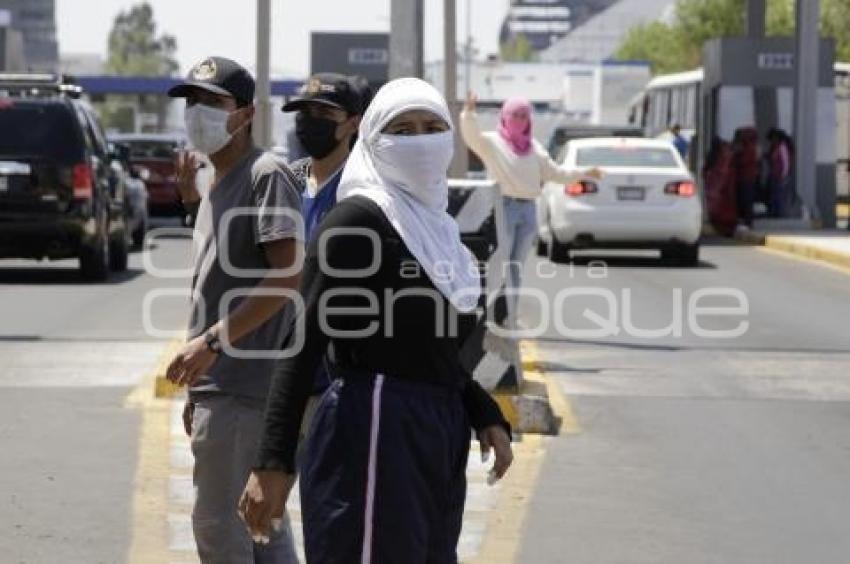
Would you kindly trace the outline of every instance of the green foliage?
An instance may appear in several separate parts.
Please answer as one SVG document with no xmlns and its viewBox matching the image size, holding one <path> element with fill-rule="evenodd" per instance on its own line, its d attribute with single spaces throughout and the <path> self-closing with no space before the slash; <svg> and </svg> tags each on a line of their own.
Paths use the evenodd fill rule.
<svg viewBox="0 0 850 564">
<path fill-rule="evenodd" d="M 179 66 L 175 58 L 177 43 L 175 38 L 168 34 L 158 34 L 152 7 L 146 2 L 142 2 L 125 11 L 120 12 L 115 19 L 108 40 L 108 57 L 105 72 L 117 75 L 154 76 L 170 76 L 178 72 Z M 106 128 L 121 131 L 132 131 L 135 126 L 135 112 L 155 114 L 159 125 L 156 129 L 161 129 L 164 124 L 168 101 L 165 97 L 142 96 L 138 97 L 124 96 L 108 96 L 104 101 L 95 105 Z"/>
<path fill-rule="evenodd" d="M 622 60 L 638 60 L 651 61 L 653 73 L 664 74 L 674 72 L 695 66 L 692 62 L 693 54 L 684 52 L 688 42 L 679 36 L 680 29 L 661 22 L 654 22 L 649 24 L 635 27 L 628 32 L 615 57 Z"/>
<path fill-rule="evenodd" d="M 526 62 L 534 60 L 535 53 L 527 39 L 524 35 L 519 34 L 500 46 L 500 53 L 502 61 L 515 62 Z"/>
<path fill-rule="evenodd" d="M 151 6 L 146 1 L 119 13 L 114 22 L 108 41 L 108 60 L 106 66 L 108 72 L 120 75 L 132 75 L 151 76 L 172 75 L 178 70 L 179 66 L 174 57 L 177 47 L 176 39 L 172 35 L 166 34 L 158 35 Z"/>
<path fill-rule="evenodd" d="M 615 55 L 617 59 L 650 61 L 654 73 L 659 74 L 689 70 L 699 66 L 703 44 L 710 38 L 744 35 L 746 0 L 679 0 L 672 23 L 656 22 L 635 27 L 628 32 Z M 836 60 L 850 60 L 850 0 L 819 0 L 821 4 L 821 30 L 824 35 L 836 39 Z M 789 36 L 794 33 L 795 15 L 795 0 L 767 0 L 766 31 L 767 36 Z"/>
</svg>

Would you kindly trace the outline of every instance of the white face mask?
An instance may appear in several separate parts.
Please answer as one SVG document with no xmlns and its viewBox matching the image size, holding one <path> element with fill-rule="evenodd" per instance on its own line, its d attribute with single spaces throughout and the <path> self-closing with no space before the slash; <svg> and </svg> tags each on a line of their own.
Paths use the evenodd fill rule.
<svg viewBox="0 0 850 564">
<path fill-rule="evenodd" d="M 184 115 L 188 138 L 193 146 L 198 150 L 208 155 L 218 152 L 229 143 L 233 135 L 227 131 L 227 122 L 230 112 L 200 104 L 196 104 L 187 108 Z"/>
<path fill-rule="evenodd" d="M 454 139 L 451 131 L 438 133 L 414 135 L 398 135 L 380 134 L 375 141 L 373 153 L 375 158 L 374 163 L 380 175 L 418 200 L 430 209 L 445 210 L 447 205 L 447 170 L 451 161 L 454 149 Z"/>
</svg>

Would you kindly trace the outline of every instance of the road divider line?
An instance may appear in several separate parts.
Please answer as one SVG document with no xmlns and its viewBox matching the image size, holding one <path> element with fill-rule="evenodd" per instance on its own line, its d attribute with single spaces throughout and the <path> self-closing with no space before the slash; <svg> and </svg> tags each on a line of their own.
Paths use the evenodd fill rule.
<svg viewBox="0 0 850 564">
<path fill-rule="evenodd" d="M 515 564 L 521 543 L 523 526 L 528 510 L 529 503 L 545 457 L 546 442 L 553 439 L 540 435 L 523 435 L 520 441 L 514 445 L 515 457 L 513 465 L 500 484 L 501 491 L 496 505 L 489 513 L 481 548 L 472 562 L 476 564 Z"/>
<path fill-rule="evenodd" d="M 475 564 L 514 564 L 517 560 L 522 540 L 522 534 L 530 503 L 545 457 L 548 442 L 558 439 L 540 434 L 523 433 L 514 445 L 514 463 L 506 476 L 500 484 L 501 490 L 497 504 L 489 514 L 480 551 L 471 562 Z M 534 341 L 523 341 L 520 348 L 522 356 L 526 391 L 544 397 L 553 415 L 554 427 L 551 431 L 555 434 L 572 435 L 580 432 L 579 424 L 569 400 L 562 392 L 558 384 L 545 371 L 546 364 Z M 518 417 L 515 408 L 515 402 L 505 401 L 505 396 L 494 395 L 509 419 Z"/>
<path fill-rule="evenodd" d="M 131 539 L 127 562 L 131 564 L 145 564 L 170 561 L 168 516 L 169 510 L 168 496 L 170 469 L 170 429 L 171 409 L 169 400 L 157 399 L 154 393 L 158 376 L 162 375 L 181 341 L 176 339 L 165 346 L 153 369 L 146 374 L 125 400 L 125 408 L 141 410 L 141 418 L 136 471 L 134 476 L 131 522 Z"/>
</svg>

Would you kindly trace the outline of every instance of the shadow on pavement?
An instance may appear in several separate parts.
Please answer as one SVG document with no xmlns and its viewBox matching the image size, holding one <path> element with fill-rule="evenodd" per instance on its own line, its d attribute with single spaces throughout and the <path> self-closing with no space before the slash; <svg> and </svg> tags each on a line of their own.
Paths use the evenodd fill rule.
<svg viewBox="0 0 850 564">
<path fill-rule="evenodd" d="M 591 262 L 595 264 L 604 263 L 607 267 L 614 268 L 643 268 L 664 269 L 680 271 L 703 269 L 715 269 L 718 267 L 712 263 L 702 260 L 695 266 L 680 266 L 666 262 L 657 257 L 645 256 L 612 255 L 608 254 L 602 255 L 591 254 L 586 254 L 576 255 L 572 257 L 572 264 L 576 266 L 591 266 Z"/>
<path fill-rule="evenodd" d="M 125 283 L 145 274 L 144 269 L 129 269 L 123 272 L 117 272 L 111 273 L 108 279 L 102 282 L 93 282 L 83 279 L 77 267 L 18 267 L 4 268 L 0 265 L 0 284 L 60 284 L 99 285 L 113 285 Z"/>
</svg>

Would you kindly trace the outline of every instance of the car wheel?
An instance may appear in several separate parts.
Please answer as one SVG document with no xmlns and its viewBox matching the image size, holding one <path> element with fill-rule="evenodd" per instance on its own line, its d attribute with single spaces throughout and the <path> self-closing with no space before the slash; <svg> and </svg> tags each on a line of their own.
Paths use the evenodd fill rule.
<svg viewBox="0 0 850 564">
<path fill-rule="evenodd" d="M 109 265 L 110 269 L 116 272 L 122 272 L 126 270 L 128 265 L 128 257 L 129 249 L 128 238 L 126 234 L 126 230 L 122 230 L 119 236 L 110 240 L 109 245 Z"/>
<path fill-rule="evenodd" d="M 553 234 L 551 241 L 548 245 L 548 257 L 551 262 L 558 264 L 567 264 L 570 260 L 570 245 L 558 241 Z"/>
<path fill-rule="evenodd" d="M 85 280 L 98 282 L 107 280 L 109 273 L 109 241 L 107 236 L 103 233 L 90 244 L 85 244 L 81 247 L 79 258 L 81 275 Z"/>
<path fill-rule="evenodd" d="M 693 267 L 698 265 L 699 261 L 699 244 L 686 245 L 685 243 L 662 249 L 661 253 L 661 257 L 663 261 L 679 266 Z"/>
</svg>

